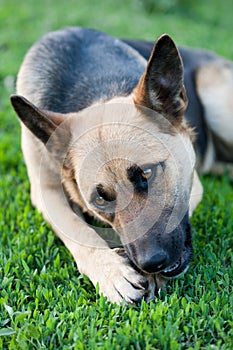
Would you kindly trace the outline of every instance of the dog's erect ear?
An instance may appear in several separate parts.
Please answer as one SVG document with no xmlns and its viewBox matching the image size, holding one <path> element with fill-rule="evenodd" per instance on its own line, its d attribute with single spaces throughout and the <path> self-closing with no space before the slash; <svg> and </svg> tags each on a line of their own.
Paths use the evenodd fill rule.
<svg viewBox="0 0 233 350">
<path fill-rule="evenodd" d="M 53 154 L 57 160 L 62 160 L 64 155 L 67 150 L 68 143 L 70 139 L 70 130 L 66 127 L 60 126 L 66 119 L 67 121 L 67 116 L 62 114 L 43 110 L 41 110 L 34 105 L 25 98 L 21 96 L 17 95 L 11 95 L 10 99 L 13 107 L 15 111 L 20 119 L 29 130 L 39 139 L 45 144 L 49 152 Z"/>
<path fill-rule="evenodd" d="M 135 103 L 140 106 L 144 106 L 164 115 L 172 124 L 181 121 L 182 117 L 187 105 L 187 99 L 184 86 L 183 71 L 183 66 L 181 58 L 177 48 L 174 42 L 168 35 L 164 34 L 157 41 L 154 46 L 145 71 L 134 91 L 135 95 Z"/>
</svg>

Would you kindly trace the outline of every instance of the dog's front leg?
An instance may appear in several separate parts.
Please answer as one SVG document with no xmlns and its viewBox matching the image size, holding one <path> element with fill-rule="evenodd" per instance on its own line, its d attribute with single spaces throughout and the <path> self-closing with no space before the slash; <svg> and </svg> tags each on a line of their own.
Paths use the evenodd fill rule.
<svg viewBox="0 0 233 350">
<path fill-rule="evenodd" d="M 56 187 L 52 189 L 46 186 L 41 188 L 41 192 L 43 195 L 42 207 L 42 212 L 45 218 L 52 226 L 57 234 L 61 239 L 72 254 L 76 262 L 80 272 L 88 276 L 95 286 L 99 284 L 100 292 L 107 297 L 109 301 L 118 303 L 124 300 L 129 303 L 134 303 L 139 301 L 143 298 L 151 297 L 148 292 L 154 286 L 148 287 L 151 283 L 147 277 L 143 276 L 130 265 L 129 260 L 121 256 L 115 251 L 109 248 L 106 242 L 98 236 L 94 229 L 90 228 L 86 222 L 72 211 L 68 205 L 65 197 L 58 191 Z"/>
</svg>

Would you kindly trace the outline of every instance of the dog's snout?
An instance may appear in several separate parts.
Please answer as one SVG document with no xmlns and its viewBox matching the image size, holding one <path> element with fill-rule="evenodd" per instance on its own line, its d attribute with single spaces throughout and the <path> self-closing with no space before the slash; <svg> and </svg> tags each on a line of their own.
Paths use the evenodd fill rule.
<svg viewBox="0 0 233 350">
<path fill-rule="evenodd" d="M 158 249 L 155 253 L 155 254 L 149 257 L 145 257 L 147 258 L 142 261 L 139 261 L 138 264 L 142 270 L 147 272 L 150 273 L 155 273 L 162 270 L 166 268 L 167 264 L 168 256 L 166 252 L 162 249 Z"/>
</svg>

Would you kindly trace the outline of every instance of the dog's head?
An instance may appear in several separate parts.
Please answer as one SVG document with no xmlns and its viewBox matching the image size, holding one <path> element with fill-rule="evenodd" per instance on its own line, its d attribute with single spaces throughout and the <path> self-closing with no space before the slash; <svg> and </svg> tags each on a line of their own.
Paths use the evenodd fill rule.
<svg viewBox="0 0 233 350">
<path fill-rule="evenodd" d="M 191 194 L 198 181 L 194 173 L 195 158 L 192 142 L 193 134 L 183 117 L 187 102 L 183 80 L 183 67 L 177 48 L 169 36 L 163 35 L 155 44 L 145 72 L 132 94 L 126 97 L 117 97 L 105 103 L 96 104 L 80 112 L 66 115 L 40 110 L 20 96 L 12 96 L 12 103 L 21 120 L 46 146 L 50 154 L 62 164 L 62 182 L 71 199 L 91 215 L 109 224 L 117 231 L 130 259 L 141 270 L 151 273 L 160 273 L 165 277 L 175 277 L 188 268 L 192 253 L 192 244 L 189 217 L 190 206 L 195 207 Z"/>
</svg>

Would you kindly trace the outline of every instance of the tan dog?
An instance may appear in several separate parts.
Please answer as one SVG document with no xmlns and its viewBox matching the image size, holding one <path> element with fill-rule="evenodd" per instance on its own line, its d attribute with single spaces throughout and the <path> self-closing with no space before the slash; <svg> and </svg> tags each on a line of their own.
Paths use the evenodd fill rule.
<svg viewBox="0 0 233 350">
<path fill-rule="evenodd" d="M 22 122 L 22 146 L 30 180 L 32 201 L 73 255 L 80 272 L 88 276 L 94 285 L 99 284 L 100 291 L 112 302 L 119 302 L 123 299 L 130 303 L 139 301 L 143 298 L 150 300 L 167 279 L 178 276 L 188 268 L 192 255 L 192 243 L 189 217 L 202 197 L 202 188 L 195 170 L 195 154 L 193 146 L 193 131 L 183 118 L 187 103 L 183 79 L 183 67 L 177 48 L 169 36 L 165 35 L 159 38 L 152 51 L 148 65 L 142 56 L 123 42 L 96 31 L 78 28 L 72 28 L 49 34 L 31 48 L 25 59 L 18 76 L 17 94 L 11 97 L 12 104 Z M 116 247 L 117 241 L 111 228 L 116 232 L 124 249 L 110 249 L 110 240 Z M 90 218 L 95 218 L 110 226 L 105 228 L 95 227 Z"/>
</svg>

